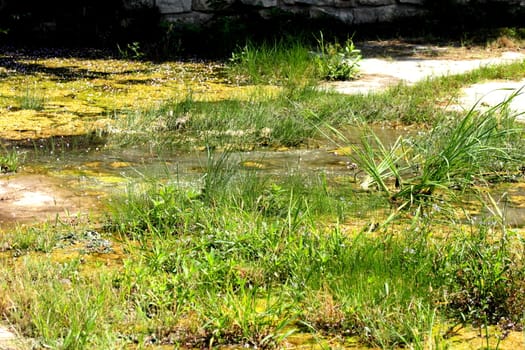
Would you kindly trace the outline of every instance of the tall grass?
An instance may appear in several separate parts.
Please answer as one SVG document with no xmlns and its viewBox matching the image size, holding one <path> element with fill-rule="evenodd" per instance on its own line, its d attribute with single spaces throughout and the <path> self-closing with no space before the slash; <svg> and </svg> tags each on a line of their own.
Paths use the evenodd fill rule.
<svg viewBox="0 0 525 350">
<path fill-rule="evenodd" d="M 265 87 L 249 96 L 217 101 L 206 101 L 192 92 L 176 97 L 154 108 L 131 112 L 125 117 L 118 116 L 116 126 L 117 132 L 111 135 L 110 141 L 126 144 L 144 143 L 159 149 L 185 145 L 216 146 L 227 144 L 239 149 L 250 149 L 254 147 L 296 147 L 318 142 L 322 135 L 323 126 L 328 125 L 334 128 L 341 128 L 358 123 L 399 122 L 406 124 L 424 124 L 423 128 L 436 126 L 444 120 L 463 118 L 464 114 L 442 108 L 453 102 L 461 87 L 486 79 L 501 79 L 524 76 L 521 62 L 507 65 L 484 67 L 469 73 L 426 80 L 411 86 L 401 84 L 382 92 L 363 95 L 345 95 L 319 90 L 309 82 L 284 84 L 279 92 L 268 92 Z M 268 68 L 269 74 L 279 69 Z M 291 80 L 304 75 L 296 74 Z"/>
<path fill-rule="evenodd" d="M 133 187 L 121 198 L 114 198 L 106 227 L 124 247 L 121 265 L 106 264 L 104 254 L 91 252 L 53 262 L 52 254 L 26 257 L 8 263 L 1 268 L 0 311 L 21 333 L 32 337 L 45 346 L 60 348 L 138 348 L 152 344 L 186 347 L 206 347 L 234 345 L 281 349 L 289 336 L 310 333 L 319 338 L 342 339 L 352 337 L 361 343 L 383 348 L 405 347 L 424 348 L 429 342 L 447 344 L 439 325 L 443 322 L 483 322 L 488 325 L 503 317 L 516 324 L 521 324 L 523 262 L 518 253 L 525 247 L 511 232 L 497 245 L 499 237 L 483 226 L 451 227 L 451 236 L 440 235 L 430 218 L 418 220 L 401 232 L 390 230 L 373 233 L 363 230 L 348 231 L 343 223 L 358 208 L 366 212 L 366 200 L 333 208 L 337 204 L 356 202 L 358 194 L 332 186 L 322 179 L 307 181 L 300 177 L 277 179 L 250 171 L 221 172 L 218 166 L 232 160 L 228 155 L 210 155 L 207 169 L 213 191 L 202 193 L 203 181 L 193 189 L 178 186 L 176 180 Z M 61 244 L 46 248 L 33 238 L 23 249 L 59 253 Z M 13 246 L 23 244 L 12 237 L 6 241 Z M 98 256 L 100 263 L 91 261 Z"/>
<path fill-rule="evenodd" d="M 446 348 L 455 344 L 446 338 L 445 324 L 470 324 L 488 330 L 488 325 L 503 321 L 506 330 L 523 325 L 524 240 L 501 226 L 467 221 L 461 225 L 448 221 L 445 234 L 429 211 L 413 210 L 414 217 L 405 225 L 377 227 L 355 224 L 375 210 L 396 207 L 440 205 L 464 188 L 485 182 L 487 174 L 515 170 L 522 160 L 523 129 L 513 124 L 512 119 L 492 112 L 482 116 L 473 111 L 457 120 L 434 105 L 446 92 L 435 90 L 461 87 L 460 76 L 424 82 L 414 88 L 401 85 L 382 94 L 366 96 L 343 96 L 290 85 L 279 96 L 215 102 L 200 101 L 192 93 L 148 111 L 140 111 L 128 118 L 127 142 L 148 139 L 155 143 L 187 136 L 187 142 L 201 142 L 209 153 L 202 178 L 191 186 L 179 184 L 177 174 L 130 185 L 125 192 L 113 195 L 102 228 L 116 246 L 123 247 L 116 259 L 107 252 L 85 251 L 66 238 L 98 223 L 88 222 L 86 228 L 49 226 L 12 230 L 0 238 L 0 315 L 23 335 L 34 339 L 37 347 L 77 349 L 143 348 L 154 345 L 181 348 L 206 348 L 234 346 L 265 348 L 284 348 L 293 335 L 313 335 L 322 346 L 327 339 L 332 346 L 346 346 L 349 339 L 375 348 Z M 298 146 L 316 134 L 323 124 L 340 125 L 363 120 L 395 119 L 400 116 L 405 122 L 440 121 L 433 131 L 419 139 L 401 140 L 390 147 L 371 134 L 354 154 L 370 175 L 369 190 L 376 184 L 381 191 L 358 191 L 350 181 L 296 175 L 275 176 L 241 168 L 231 151 L 236 144 L 279 145 Z M 491 71 L 469 75 L 473 80 L 495 73 Z M 155 139 L 145 128 L 155 124 Z M 497 156 L 498 164 L 489 163 Z M 282 76 L 288 79 L 284 66 Z"/>
<path fill-rule="evenodd" d="M 233 52 L 228 67 L 228 75 L 236 80 L 241 80 L 245 79 L 247 83 L 258 84 L 284 85 L 294 87 L 294 86 L 313 85 L 319 79 L 318 74 L 317 67 L 310 52 L 310 48 L 305 44 L 299 41 L 290 38 L 286 38 L 272 43 L 266 42 L 256 45 L 248 41 L 244 46 Z"/>
<path fill-rule="evenodd" d="M 514 115 L 506 108 L 515 95 L 499 105 L 481 114 L 473 108 L 459 120 L 445 121 L 423 136 L 415 139 L 400 139 L 388 148 L 372 133 L 362 138 L 361 147 L 356 147 L 351 157 L 368 175 L 361 186 L 375 185 L 381 191 L 399 208 L 409 207 L 413 205 L 426 207 L 437 202 L 443 202 L 455 197 L 459 190 L 467 190 L 475 184 L 484 184 L 486 176 L 492 176 L 499 171 L 515 171 L 524 158 L 519 150 L 522 146 L 523 128 L 513 123 Z"/>
</svg>

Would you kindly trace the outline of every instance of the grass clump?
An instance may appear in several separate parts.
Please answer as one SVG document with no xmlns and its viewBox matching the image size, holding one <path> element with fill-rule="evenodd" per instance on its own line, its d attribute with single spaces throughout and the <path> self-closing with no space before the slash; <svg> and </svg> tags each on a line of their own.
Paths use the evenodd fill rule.
<svg viewBox="0 0 525 350">
<path fill-rule="evenodd" d="M 18 103 L 18 107 L 21 109 L 40 111 L 44 109 L 45 105 L 45 97 L 38 93 L 29 89 L 27 89 L 23 95 L 17 97 L 16 99 Z"/>
<path fill-rule="evenodd" d="M 514 123 L 514 118 L 506 108 L 512 98 L 481 114 L 472 109 L 459 121 L 446 121 L 421 138 L 409 139 L 399 138 L 393 145 L 386 147 L 373 133 L 362 138 L 362 147 L 354 149 L 353 159 L 368 175 L 362 183 L 363 187 L 375 186 L 381 191 L 399 208 L 418 206 L 428 207 L 442 201 L 444 196 L 449 199 L 456 197 L 457 190 L 463 191 L 486 183 L 488 178 L 493 178 L 504 172 L 516 172 L 523 160 L 523 156 L 519 150 L 522 146 L 523 128 Z"/>
<path fill-rule="evenodd" d="M 239 80 L 254 84 L 275 84 L 289 86 L 296 86 L 311 85 L 315 83 L 318 78 L 316 67 L 310 53 L 309 47 L 305 44 L 299 41 L 291 39 L 282 39 L 272 43 L 254 44 L 249 42 L 232 53 L 228 67 L 228 74 L 234 81 Z"/>
<path fill-rule="evenodd" d="M 209 154 L 205 176 L 195 188 L 182 187 L 175 179 L 133 187 L 121 198 L 113 198 L 106 228 L 124 247 L 121 264 L 114 268 L 104 262 L 99 266 L 87 262 L 90 255 L 54 262 L 47 256 L 27 257 L 3 266 L 0 306 L 5 317 L 17 326 L 22 334 L 29 335 L 49 346 L 120 348 L 157 344 L 184 347 L 203 347 L 236 345 L 280 349 L 291 336 L 309 333 L 320 339 L 336 339 L 344 345 L 349 338 L 374 347 L 391 348 L 408 346 L 425 347 L 431 338 L 446 344 L 445 333 L 437 327 L 445 320 L 454 323 L 491 324 L 504 317 L 518 326 L 522 321 L 520 291 L 524 264 L 516 253 L 523 249 L 523 243 L 510 232 L 499 242 L 499 226 L 450 227 L 451 234 L 444 236 L 430 217 L 415 221 L 401 232 L 383 229 L 378 232 L 344 230 L 357 211 L 370 212 L 373 194 L 357 194 L 347 187 L 341 188 L 321 177 L 315 180 L 296 175 L 280 179 L 253 171 L 241 171 L 231 154 Z M 27 245 L 38 251 L 41 244 L 32 240 Z M 105 253 L 96 252 L 103 262 Z"/>
<path fill-rule="evenodd" d="M 361 58 L 360 51 L 356 49 L 350 38 L 343 43 L 326 41 L 321 31 L 316 47 L 312 48 L 310 44 L 294 39 L 282 39 L 271 44 L 265 42 L 257 46 L 249 42 L 243 47 L 233 52 L 229 67 L 229 75 L 234 78 L 245 76 L 248 82 L 256 84 L 277 84 L 287 86 L 297 86 L 314 85 L 320 80 L 349 80 L 355 78 L 358 71 L 358 63 Z"/>
<path fill-rule="evenodd" d="M 355 48 L 353 41 L 348 38 L 344 44 L 336 43 L 325 42 L 322 31 L 318 40 L 318 49 L 319 53 L 316 56 L 316 62 L 318 66 L 320 76 L 324 79 L 329 80 L 354 80 L 358 72 L 359 62 L 361 59 L 360 51 Z"/>
</svg>

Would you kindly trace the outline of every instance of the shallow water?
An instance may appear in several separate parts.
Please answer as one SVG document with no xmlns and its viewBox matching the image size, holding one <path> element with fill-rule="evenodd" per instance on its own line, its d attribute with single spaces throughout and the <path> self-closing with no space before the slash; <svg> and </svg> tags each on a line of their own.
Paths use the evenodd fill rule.
<svg viewBox="0 0 525 350">
<path fill-rule="evenodd" d="M 194 100 L 210 101 L 233 98 L 237 99 L 250 98 L 254 87 L 231 84 L 220 75 L 224 65 L 208 62 L 168 62 L 161 64 L 111 59 L 92 60 L 70 57 L 54 58 L 23 55 L 15 52 L 0 55 L 0 72 L 3 76 L 0 86 L 0 135 L 6 148 L 19 143 L 22 163 L 18 173 L 0 176 L 0 225 L 46 220 L 67 213 L 95 213 L 101 210 L 109 195 L 123 191 L 128 183 L 156 178 L 198 188 L 209 161 L 207 152 L 177 150 L 159 153 L 150 149 L 133 147 L 114 149 L 104 146 L 104 140 L 84 136 L 91 130 L 107 126 L 112 113 L 126 114 L 131 109 L 152 107 L 168 99 L 183 99 L 189 92 Z M 230 153 L 228 158 L 229 164 L 240 171 L 255 171 L 277 177 L 292 174 L 308 175 L 351 180 L 362 174 L 357 173 L 348 154 L 350 145 L 358 143 L 363 130 L 359 125 L 340 131 L 344 138 L 344 142 L 337 136 L 327 134 L 325 140 L 316 140 L 317 148 L 305 149 L 263 149 L 255 151 Z M 385 145 L 392 144 L 401 135 L 411 135 L 418 132 L 417 126 L 413 128 L 389 124 L 370 127 Z M 517 226 L 523 226 L 521 203 L 522 192 L 509 193 L 512 203 L 505 208 Z M 26 97 L 42 100 L 42 110 L 22 109 L 20 105 Z M 266 87 L 270 96 L 275 87 Z"/>
</svg>

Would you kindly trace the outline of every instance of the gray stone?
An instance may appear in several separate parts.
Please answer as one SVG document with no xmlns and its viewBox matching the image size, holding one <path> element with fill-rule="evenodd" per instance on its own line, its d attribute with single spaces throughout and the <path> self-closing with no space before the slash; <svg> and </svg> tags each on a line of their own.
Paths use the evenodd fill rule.
<svg viewBox="0 0 525 350">
<path fill-rule="evenodd" d="M 175 22 L 192 23 L 197 25 L 202 24 L 214 17 L 213 14 L 225 9 L 231 9 L 234 3 L 240 3 L 257 11 L 261 17 L 269 19 L 280 11 L 285 13 L 312 18 L 332 18 L 346 24 L 361 24 L 386 23 L 407 18 L 418 17 L 427 14 L 427 10 L 430 0 L 123 0 L 127 7 L 149 5 L 155 4 L 165 19 Z M 474 6 L 486 3 L 497 2 L 508 4 L 509 12 L 525 7 L 525 0 L 451 0 L 450 5 L 467 4 Z M 5 0 L 0 0 L 1 5 Z"/>
<path fill-rule="evenodd" d="M 261 7 L 265 8 L 272 7 L 276 7 L 278 3 L 277 0 L 240 0 L 241 3 L 245 5 L 257 7 Z"/>
<path fill-rule="evenodd" d="M 426 1 L 427 0 L 397 0 L 402 4 L 409 4 L 420 5 L 424 5 Z"/>
<path fill-rule="evenodd" d="M 301 6 L 293 6 L 281 5 L 279 8 L 281 11 L 289 14 L 301 16 L 309 16 L 309 10 L 307 7 Z"/>
<path fill-rule="evenodd" d="M 359 4 L 361 5 L 370 6 L 378 6 L 391 5 L 396 3 L 396 0 L 359 0 Z"/>
<path fill-rule="evenodd" d="M 202 25 L 210 21 L 214 16 L 213 14 L 200 12 L 195 12 L 179 14 L 166 14 L 162 16 L 164 21 L 180 24 Z"/>
<path fill-rule="evenodd" d="M 277 16 L 286 14 L 296 16 L 300 16 L 308 18 L 309 14 L 308 8 L 304 7 L 300 7 L 286 6 L 287 7 L 271 8 L 260 8 L 257 12 L 261 19 L 269 20 L 274 18 Z"/>
<path fill-rule="evenodd" d="M 192 0 L 192 10 L 197 11 L 211 12 L 215 11 L 222 10 L 229 8 L 235 1 L 236 0 Z"/>
<path fill-rule="evenodd" d="M 341 22 L 349 25 L 353 24 L 354 19 L 353 14 L 351 10 L 344 10 L 331 8 L 317 7 L 312 7 L 310 10 L 310 17 L 315 19 L 326 18 L 332 18 L 336 19 Z"/>
<path fill-rule="evenodd" d="M 128 1 L 124 1 L 124 7 L 127 9 L 131 9 L 145 7 L 153 7 L 154 5 L 154 1 L 152 0 L 126 0 Z"/>
<path fill-rule="evenodd" d="M 156 0 L 156 4 L 161 14 L 172 14 L 190 12 L 192 5 L 192 0 Z"/>
<path fill-rule="evenodd" d="M 295 0 L 295 3 L 298 4 L 305 4 L 314 6 L 319 7 L 327 7 L 334 6 L 334 0 Z"/>
<path fill-rule="evenodd" d="M 334 6 L 338 8 L 347 8 L 354 7 L 358 6 L 358 0 L 334 0 Z"/>
<path fill-rule="evenodd" d="M 406 18 L 417 17 L 424 15 L 427 12 L 422 9 L 407 5 L 386 5 L 388 6 L 372 7 L 360 7 L 352 9 L 354 17 L 354 24 L 364 24 L 383 23 L 387 23 Z"/>
</svg>

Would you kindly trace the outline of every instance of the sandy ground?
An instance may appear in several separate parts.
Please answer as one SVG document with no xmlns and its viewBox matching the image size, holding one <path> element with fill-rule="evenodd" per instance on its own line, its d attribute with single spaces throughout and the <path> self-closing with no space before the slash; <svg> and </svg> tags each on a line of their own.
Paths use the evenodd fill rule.
<svg viewBox="0 0 525 350">
<path fill-rule="evenodd" d="M 346 94 L 366 94 L 383 90 L 401 82 L 412 84 L 425 79 L 447 75 L 464 73 L 485 66 L 495 65 L 525 60 L 525 54 L 515 51 L 500 52 L 496 57 L 469 59 L 463 59 L 456 57 L 449 59 L 436 59 L 421 57 L 379 58 L 364 58 L 360 64 L 360 78 L 354 81 L 334 82 L 324 83 L 323 88 Z M 521 94 L 521 90 L 525 85 L 525 80 L 520 81 L 492 81 L 473 85 L 462 90 L 461 96 L 453 108 L 468 110 L 474 106 L 481 108 L 487 108 L 497 105 L 514 93 L 518 93 L 509 107 L 519 113 L 525 113 L 525 94 Z M 520 114 L 517 119 L 525 123 L 525 116 Z"/>
</svg>

